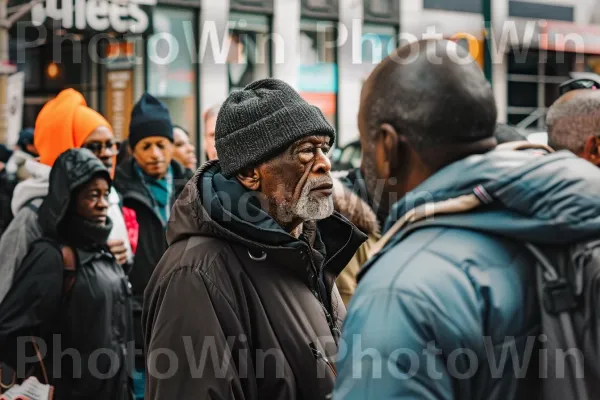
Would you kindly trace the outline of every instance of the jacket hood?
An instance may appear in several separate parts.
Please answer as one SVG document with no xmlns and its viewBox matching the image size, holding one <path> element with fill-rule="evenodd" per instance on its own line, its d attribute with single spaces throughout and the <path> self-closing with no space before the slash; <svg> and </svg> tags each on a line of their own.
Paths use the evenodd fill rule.
<svg viewBox="0 0 600 400">
<path fill-rule="evenodd" d="M 374 212 L 368 204 L 352 191 L 345 187 L 343 183 L 338 178 L 333 178 L 333 201 L 335 210 L 345 217 L 364 233 L 368 235 L 375 235 L 379 233 L 380 229 L 376 214 Z"/>
<path fill-rule="evenodd" d="M 554 152 L 531 148 L 518 151 L 500 146 L 494 150 L 482 155 L 473 155 L 443 168 L 394 205 L 386 224 L 387 231 L 393 223 L 426 204 L 433 210 L 445 200 L 464 198 L 474 194 L 479 200 L 476 206 L 469 206 L 469 213 L 453 213 L 439 216 L 445 225 L 462 227 L 538 244 L 569 244 L 600 233 L 600 168 L 566 151 Z M 430 221 L 434 226 L 437 213 Z"/>
<path fill-rule="evenodd" d="M 11 208 L 13 215 L 16 215 L 18 211 L 30 201 L 35 198 L 42 198 L 46 196 L 48 192 L 49 179 L 51 168 L 32 159 L 30 159 L 25 161 L 24 166 L 31 177 L 17 184 L 14 190 L 13 197 L 11 204 Z"/>
<path fill-rule="evenodd" d="M 209 161 L 200 168 L 186 186 L 173 207 L 167 233 L 167 240 L 170 246 L 177 241 L 193 236 L 207 236 L 220 238 L 238 243 L 250 249 L 265 250 L 305 246 L 305 243 L 289 234 L 261 208 L 258 198 L 245 188 L 234 178 L 228 179 L 221 173 L 218 161 Z M 349 260 L 366 237 L 345 218 L 335 211 L 332 216 L 315 223 L 305 223 L 305 231 L 314 229 L 325 245 L 327 257 L 331 258 L 335 256 Z M 348 254 L 339 255 L 347 250 Z"/>
<path fill-rule="evenodd" d="M 48 193 L 39 209 L 38 215 L 38 219 L 43 232 L 48 235 L 53 236 L 58 236 L 58 226 L 65 216 L 69 207 L 73 191 L 78 187 L 87 182 L 95 176 L 100 175 L 104 176 L 111 185 L 112 181 L 109 172 L 99 159 L 95 157 L 93 153 L 86 149 L 70 149 L 60 155 L 54 164 L 50 173 L 49 182 L 51 189 Z"/>
</svg>

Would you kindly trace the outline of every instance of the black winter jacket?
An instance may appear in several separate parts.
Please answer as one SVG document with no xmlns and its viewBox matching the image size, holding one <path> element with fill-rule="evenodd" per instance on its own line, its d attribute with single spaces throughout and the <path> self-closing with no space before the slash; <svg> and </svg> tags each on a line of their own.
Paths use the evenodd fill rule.
<svg viewBox="0 0 600 400">
<path fill-rule="evenodd" d="M 69 150 L 78 153 L 73 157 L 61 156 L 56 162 L 50 177 L 50 191 L 39 211 L 40 222 L 45 236 L 32 245 L 21 267 L 17 269 L 12 286 L 0 307 L 0 360 L 10 365 L 24 379 L 23 372 L 32 369 L 42 383 L 43 375 L 29 338 L 33 336 L 43 356 L 43 363 L 51 384 L 55 386 L 55 399 L 131 399 L 131 388 L 128 371 L 128 345 L 132 351 L 131 289 L 126 274 L 103 243 L 78 249 L 58 234 L 60 222 L 65 218 L 73 190 L 98 173 L 108 173 L 100 161 L 87 150 Z M 65 245 L 71 246 L 76 254 L 75 282 L 69 291 L 64 286 L 65 268 L 60 248 Z"/>
<path fill-rule="evenodd" d="M 143 322 L 149 365 L 146 393 L 146 400 L 161 399 L 322 400 L 332 391 L 334 382 L 333 359 L 337 349 L 337 340 L 346 309 L 334 284 L 335 277 L 347 264 L 366 237 L 337 212 L 322 221 L 305 223 L 302 240 L 291 236 L 260 208 L 258 201 L 249 200 L 248 193 L 235 179 L 226 180 L 219 172 L 218 164 L 211 162 L 202 167 L 188 184 L 173 208 L 167 236 L 170 246 L 157 267 L 145 292 Z M 177 357 L 153 356 L 166 351 L 172 350 Z M 174 371 L 167 380 L 159 373 Z"/>
<path fill-rule="evenodd" d="M 157 264 L 167 248 L 167 244 L 165 236 L 165 229 L 160 217 L 156 212 L 153 206 L 154 201 L 149 191 L 134 169 L 134 159 L 130 159 L 118 166 L 116 171 L 115 186 L 123 198 L 123 205 L 135 211 L 139 229 L 138 243 L 133 266 L 129 273 L 129 278 L 131 282 L 133 295 L 133 306 L 135 341 L 138 349 L 143 349 L 143 342 L 141 330 L 141 311 L 144 290 Z M 170 204 L 173 204 L 187 182 L 192 176 L 192 172 L 183 168 L 178 162 L 172 161 L 174 189 Z"/>
</svg>

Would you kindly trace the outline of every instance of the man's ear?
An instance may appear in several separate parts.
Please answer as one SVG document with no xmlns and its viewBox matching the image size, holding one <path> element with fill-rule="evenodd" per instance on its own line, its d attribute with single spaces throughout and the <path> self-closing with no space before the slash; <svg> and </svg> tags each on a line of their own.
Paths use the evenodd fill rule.
<svg viewBox="0 0 600 400">
<path fill-rule="evenodd" d="M 380 138 L 379 138 L 377 159 L 381 160 L 381 176 L 390 177 L 395 176 L 398 170 L 399 166 L 398 148 L 400 136 L 394 127 L 387 123 L 383 123 L 380 128 Z"/>
<path fill-rule="evenodd" d="M 582 153 L 582 157 L 597 166 L 600 166 L 600 139 L 595 136 L 589 136 L 585 142 L 584 149 Z"/>
<path fill-rule="evenodd" d="M 260 174 L 257 168 L 246 168 L 238 173 L 236 177 L 241 184 L 249 190 L 254 191 L 258 191 L 260 188 Z"/>
</svg>

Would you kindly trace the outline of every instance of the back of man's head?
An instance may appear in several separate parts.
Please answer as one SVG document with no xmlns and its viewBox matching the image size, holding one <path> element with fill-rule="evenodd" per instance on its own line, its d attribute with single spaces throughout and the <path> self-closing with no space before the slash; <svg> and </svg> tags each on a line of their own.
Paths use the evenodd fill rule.
<svg viewBox="0 0 600 400">
<path fill-rule="evenodd" d="M 362 106 L 365 107 L 363 116 L 368 122 L 370 134 L 375 134 L 383 123 L 390 123 L 399 134 L 403 135 L 414 149 L 419 152 L 423 150 L 435 148 L 442 152 L 445 145 L 473 142 L 493 136 L 497 114 L 493 93 L 479 66 L 469 55 L 467 51 L 453 42 L 442 40 L 424 40 L 401 47 L 378 66 L 370 77 L 363 90 Z"/>
<path fill-rule="evenodd" d="M 548 138 L 548 142 L 551 147 L 557 150 L 567 150 L 584 157 L 584 149 L 588 140 L 593 140 L 600 135 L 600 90 L 596 90 L 583 89 L 569 92 L 560 97 L 550 108 L 546 118 Z"/>
</svg>

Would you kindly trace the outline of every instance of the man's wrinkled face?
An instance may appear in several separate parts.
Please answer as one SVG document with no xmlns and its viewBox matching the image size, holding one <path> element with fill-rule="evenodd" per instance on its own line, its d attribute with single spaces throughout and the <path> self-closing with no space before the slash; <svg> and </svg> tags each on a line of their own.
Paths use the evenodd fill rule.
<svg viewBox="0 0 600 400">
<path fill-rule="evenodd" d="M 293 144 L 281 154 L 257 167 L 259 179 L 260 191 L 268 200 L 270 215 L 284 227 L 294 227 L 305 221 L 323 219 L 329 217 L 333 211 L 331 167 L 330 161 L 327 156 L 330 148 L 328 136 L 311 136 L 299 140 Z"/>
</svg>

